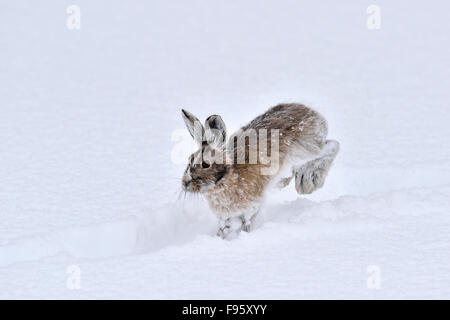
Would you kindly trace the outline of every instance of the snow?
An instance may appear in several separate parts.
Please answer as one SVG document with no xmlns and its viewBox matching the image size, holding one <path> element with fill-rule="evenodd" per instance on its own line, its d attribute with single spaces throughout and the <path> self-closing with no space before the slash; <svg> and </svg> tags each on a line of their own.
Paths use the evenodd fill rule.
<svg viewBox="0 0 450 320">
<path fill-rule="evenodd" d="M 368 1 L 349 1 L 344 5 L 329 0 L 318 3 L 285 0 L 272 2 L 153 1 L 128 3 L 102 0 L 53 3 L 49 0 L 36 3 L 28 1 L 5 1 L 0 12 L 0 294 L 0 298 L 89 298 L 187 299 L 410 298 L 450 298 L 450 79 L 448 3 L 442 0 L 427 6 L 421 1 L 376 1 L 381 10 L 381 30 L 368 30 L 366 25 Z M 211 114 L 220 114 L 231 132 L 279 102 L 301 102 L 314 108 L 327 118 L 330 138 L 340 141 L 341 148 L 323 188 L 309 196 L 298 196 L 292 184 L 283 190 L 270 190 L 255 231 L 228 242 L 214 237 L 218 222 L 201 197 L 178 197 L 186 159 L 194 147 L 180 114 L 181 106 L 203 120 Z M 73 3 L 81 8 L 81 30 L 66 29 L 67 7 Z M 74 266 L 80 269 L 80 289 L 71 289 L 67 284 Z"/>
</svg>

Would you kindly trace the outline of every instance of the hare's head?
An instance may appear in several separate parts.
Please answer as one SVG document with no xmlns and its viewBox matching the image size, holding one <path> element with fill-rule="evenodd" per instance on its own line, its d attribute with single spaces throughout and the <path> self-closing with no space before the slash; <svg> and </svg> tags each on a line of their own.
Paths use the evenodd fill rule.
<svg viewBox="0 0 450 320">
<path fill-rule="evenodd" d="M 182 180 L 182 186 L 185 191 L 194 192 L 204 192 L 209 190 L 220 183 L 227 172 L 227 167 L 225 163 L 225 153 L 226 127 L 221 117 L 217 115 L 212 115 L 207 118 L 204 127 L 194 115 L 182 109 L 182 116 L 186 124 L 188 130 L 198 146 L 198 150 L 189 157 L 189 161 Z"/>
</svg>

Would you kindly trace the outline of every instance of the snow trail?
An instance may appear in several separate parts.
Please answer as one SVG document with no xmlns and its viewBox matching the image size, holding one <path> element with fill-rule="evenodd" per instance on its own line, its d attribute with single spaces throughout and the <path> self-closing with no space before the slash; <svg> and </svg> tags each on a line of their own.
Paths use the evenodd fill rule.
<svg viewBox="0 0 450 320">
<path fill-rule="evenodd" d="M 207 208 L 191 204 L 188 208 L 179 202 L 156 209 L 146 217 L 133 216 L 126 219 L 86 226 L 62 229 L 48 234 L 16 239 L 6 245 L 0 246 L 0 267 L 20 262 L 33 261 L 61 254 L 66 254 L 75 258 L 101 259 L 136 254 L 147 254 L 174 245 L 187 245 L 199 235 L 215 236 L 217 221 L 212 212 Z M 320 230 L 316 228 L 305 232 L 311 236 L 325 235 L 334 229 L 333 224 L 351 220 L 355 227 L 362 221 L 384 219 L 399 216 L 431 215 L 450 212 L 450 186 L 412 189 L 374 194 L 365 197 L 345 196 L 329 201 L 316 202 L 302 198 L 281 204 L 269 204 L 262 208 L 260 224 L 255 232 L 277 232 L 276 228 L 283 230 L 293 228 L 297 225 L 321 225 Z M 363 230 L 367 230 L 378 227 L 369 225 Z"/>
</svg>

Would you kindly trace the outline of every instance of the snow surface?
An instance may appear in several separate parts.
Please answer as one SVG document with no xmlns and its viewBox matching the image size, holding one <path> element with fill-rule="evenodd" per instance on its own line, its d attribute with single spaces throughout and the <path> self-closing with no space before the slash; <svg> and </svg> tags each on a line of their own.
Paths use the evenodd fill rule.
<svg viewBox="0 0 450 320">
<path fill-rule="evenodd" d="M 366 8 L 375 1 L 255 1 L 85 1 L 2 1 L 0 13 L 0 298 L 182 298 L 232 299 L 363 298 L 450 298 L 450 59 L 448 1 L 376 1 L 381 9 L 381 30 L 368 30 Z M 214 237 L 217 222 L 202 198 L 179 198 L 180 181 L 190 147 L 179 139 L 186 133 L 179 109 L 183 107 L 201 118 L 219 112 L 229 128 L 236 129 L 278 102 L 302 102 L 320 111 L 329 121 L 329 137 L 339 141 L 342 147 L 323 189 L 309 196 L 298 196 L 293 187 L 269 192 L 258 229 L 231 241 L 223 241 Z M 81 7 L 81 30 L 66 29 L 67 6 L 75 3 Z M 71 291 L 68 284 L 70 266 L 80 267 L 80 287 Z M 379 287 L 370 286 L 376 269 Z"/>
</svg>

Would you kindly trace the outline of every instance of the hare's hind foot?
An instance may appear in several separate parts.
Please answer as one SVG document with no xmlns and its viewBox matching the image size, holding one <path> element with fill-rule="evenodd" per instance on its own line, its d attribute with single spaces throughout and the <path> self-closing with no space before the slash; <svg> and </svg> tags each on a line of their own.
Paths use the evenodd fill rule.
<svg viewBox="0 0 450 320">
<path fill-rule="evenodd" d="M 299 194 L 309 194 L 323 186 L 329 170 L 339 150 L 339 142 L 332 140 L 327 140 L 323 148 L 319 157 L 313 160 L 311 160 L 299 167 L 294 167 L 295 187 Z"/>
</svg>

